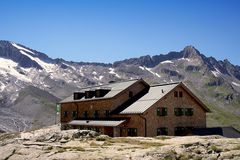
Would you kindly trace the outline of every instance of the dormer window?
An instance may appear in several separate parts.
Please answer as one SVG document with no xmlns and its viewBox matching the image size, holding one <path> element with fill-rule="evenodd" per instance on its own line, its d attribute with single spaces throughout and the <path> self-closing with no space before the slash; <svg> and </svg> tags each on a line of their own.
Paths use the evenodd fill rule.
<svg viewBox="0 0 240 160">
<path fill-rule="evenodd" d="M 96 89 L 95 92 L 95 96 L 96 98 L 103 97 L 110 91 L 110 89 L 104 88 L 99 88 L 101 89 Z"/>
<path fill-rule="evenodd" d="M 73 97 L 74 100 L 78 100 L 85 96 L 85 93 L 83 92 L 74 92 Z"/>
<path fill-rule="evenodd" d="M 89 99 L 95 96 L 95 91 L 89 90 L 90 91 L 85 91 L 85 99 Z"/>
</svg>

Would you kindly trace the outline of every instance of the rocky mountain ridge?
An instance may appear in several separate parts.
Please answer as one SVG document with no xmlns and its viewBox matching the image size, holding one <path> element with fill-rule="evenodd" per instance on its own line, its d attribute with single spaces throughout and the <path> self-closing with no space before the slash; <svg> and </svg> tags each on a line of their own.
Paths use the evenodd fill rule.
<svg viewBox="0 0 240 160">
<path fill-rule="evenodd" d="M 153 56 L 148 55 L 137 58 L 131 58 L 109 64 L 99 63 L 77 62 L 71 62 L 60 59 L 52 59 L 45 54 L 16 43 L 8 41 L 0 41 L 0 106 L 0 130 L 7 132 L 27 130 L 31 128 L 36 128 L 55 123 L 57 120 L 54 109 L 56 104 L 59 100 L 69 96 L 73 92 L 84 86 L 105 84 L 111 81 L 118 81 L 138 78 L 142 78 L 150 83 L 163 83 L 175 81 L 182 81 L 188 85 L 209 107 L 213 112 L 208 115 L 208 126 L 231 125 L 240 129 L 240 125 L 238 123 L 240 119 L 240 66 L 231 64 L 228 60 L 219 61 L 212 57 L 207 57 L 202 54 L 192 46 L 185 47 L 182 51 L 178 52 L 177 51 Z"/>
</svg>

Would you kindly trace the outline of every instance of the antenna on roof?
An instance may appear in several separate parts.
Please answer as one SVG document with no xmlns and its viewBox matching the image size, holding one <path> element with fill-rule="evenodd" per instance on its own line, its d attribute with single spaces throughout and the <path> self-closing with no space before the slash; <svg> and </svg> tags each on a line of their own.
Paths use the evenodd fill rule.
<svg viewBox="0 0 240 160">
<path fill-rule="evenodd" d="M 162 93 L 164 93 L 164 90 L 162 88 Z"/>
</svg>

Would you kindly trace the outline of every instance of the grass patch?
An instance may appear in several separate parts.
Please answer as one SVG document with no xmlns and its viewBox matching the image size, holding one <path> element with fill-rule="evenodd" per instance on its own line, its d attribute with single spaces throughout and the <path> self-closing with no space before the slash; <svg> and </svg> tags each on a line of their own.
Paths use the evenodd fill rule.
<svg viewBox="0 0 240 160">
<path fill-rule="evenodd" d="M 214 145 L 210 146 L 210 149 L 215 152 L 218 153 L 222 152 L 222 149 Z"/>
<path fill-rule="evenodd" d="M 101 145 L 94 142 L 91 142 L 90 145 L 92 147 L 97 147 L 101 146 Z"/>
<path fill-rule="evenodd" d="M 228 126 L 230 125 L 234 127 L 239 130 L 240 130 L 240 123 L 238 123 L 240 119 L 240 116 L 238 116 L 219 107 L 217 107 L 213 104 L 208 104 L 207 106 L 209 107 L 212 112 L 207 114 L 207 127 L 224 126 Z"/>
<path fill-rule="evenodd" d="M 236 145 L 238 146 L 236 146 L 231 150 L 240 150 L 240 145 Z"/>
<path fill-rule="evenodd" d="M 18 138 L 20 138 L 20 133 L 2 133 L 4 134 L 0 134 L 0 141 L 11 139 Z"/>
<path fill-rule="evenodd" d="M 172 138 L 168 136 L 158 136 L 154 138 L 162 140 L 170 139 Z"/>
<path fill-rule="evenodd" d="M 112 137 L 110 137 L 106 135 L 101 135 L 97 137 L 96 136 L 96 141 L 105 141 L 111 138 Z"/>
<path fill-rule="evenodd" d="M 131 138 L 121 137 L 117 137 L 119 138 L 113 138 L 109 140 L 107 140 L 111 143 L 125 143 L 133 145 L 139 145 L 145 148 L 154 147 L 159 147 L 165 145 L 157 142 L 155 142 L 143 141 Z"/>
</svg>

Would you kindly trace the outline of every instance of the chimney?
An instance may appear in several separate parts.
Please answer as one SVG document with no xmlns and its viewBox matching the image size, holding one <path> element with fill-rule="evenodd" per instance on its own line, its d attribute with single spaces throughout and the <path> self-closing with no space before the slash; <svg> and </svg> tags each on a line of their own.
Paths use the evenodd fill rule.
<svg viewBox="0 0 240 160">
<path fill-rule="evenodd" d="M 162 93 L 164 93 L 164 90 L 162 88 Z"/>
</svg>

